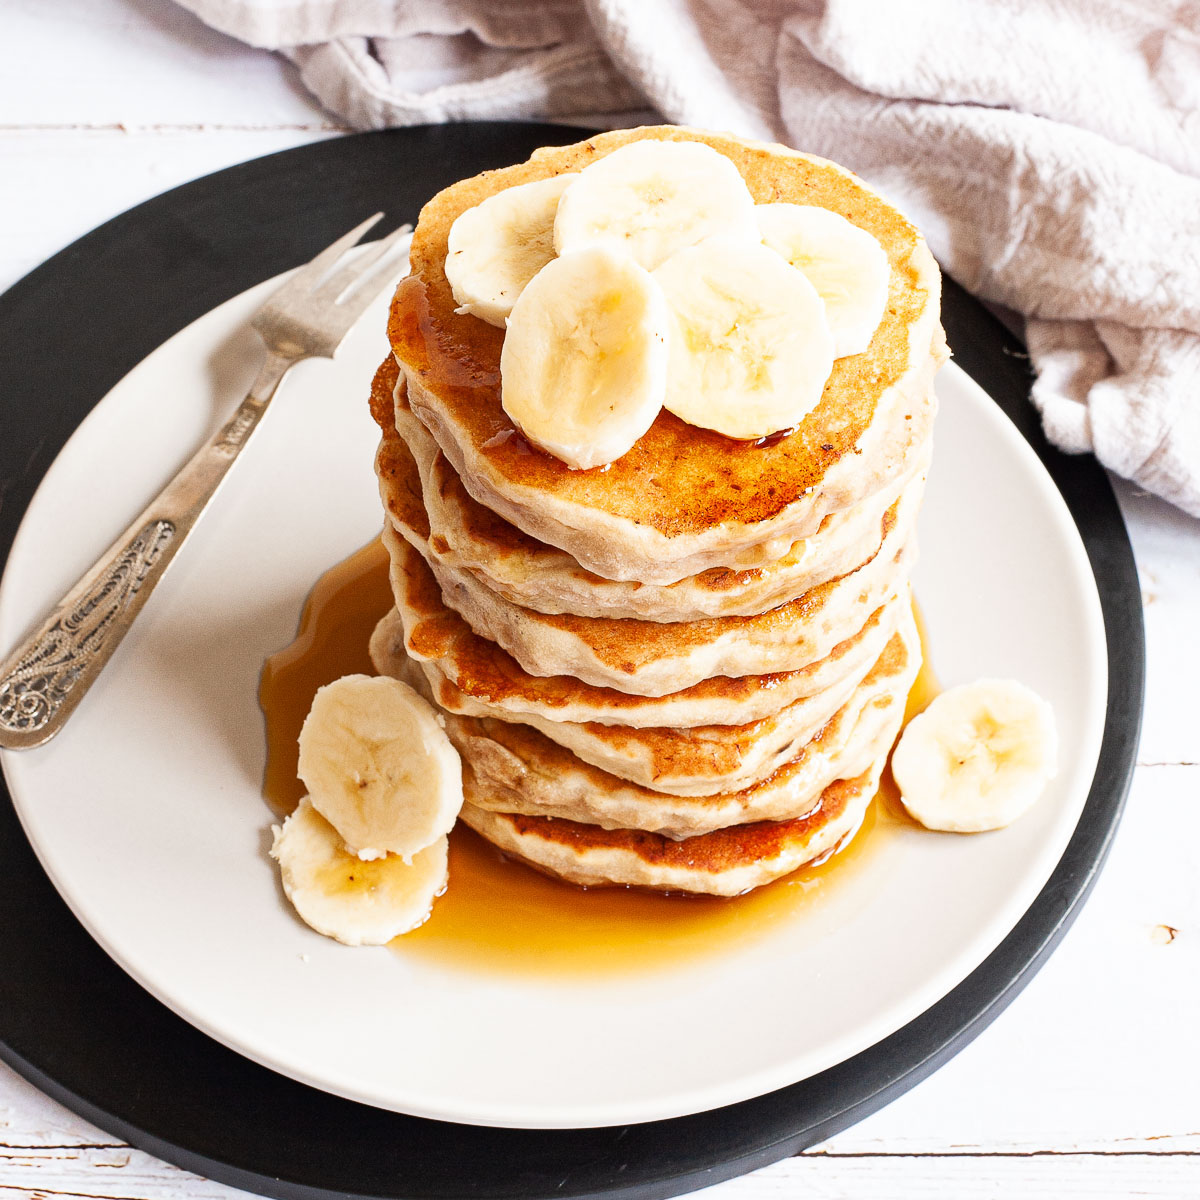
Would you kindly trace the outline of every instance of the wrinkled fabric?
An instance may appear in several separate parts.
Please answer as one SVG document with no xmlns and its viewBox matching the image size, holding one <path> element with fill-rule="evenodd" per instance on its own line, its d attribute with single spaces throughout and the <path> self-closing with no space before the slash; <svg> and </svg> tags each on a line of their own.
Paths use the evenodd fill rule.
<svg viewBox="0 0 1200 1200">
<path fill-rule="evenodd" d="M 357 128 L 488 118 L 542 118 L 632 125 L 654 112 L 671 121 L 777 140 L 843 162 L 881 190 L 914 219 L 946 271 L 974 294 L 1022 313 L 1036 380 L 1032 392 L 1050 440 L 1069 452 L 1093 451 L 1104 464 L 1200 517 L 1200 3 L 1157 0 L 923 0 L 919 3 L 867 0 L 450 0 L 183 0 L 203 20 L 246 41 L 289 54 L 320 101 Z"/>
</svg>

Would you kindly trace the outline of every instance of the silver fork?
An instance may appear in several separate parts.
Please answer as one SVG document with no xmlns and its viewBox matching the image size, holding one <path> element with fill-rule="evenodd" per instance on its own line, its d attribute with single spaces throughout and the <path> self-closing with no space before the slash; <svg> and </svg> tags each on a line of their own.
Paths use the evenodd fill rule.
<svg viewBox="0 0 1200 1200">
<path fill-rule="evenodd" d="M 344 264 L 338 262 L 384 214 L 377 213 L 328 247 L 277 290 L 251 320 L 269 352 L 248 395 L 225 425 L 212 436 L 64 597 L 44 621 L 0 664 L 0 748 L 25 749 L 45 743 L 60 730 L 116 649 L 252 435 L 291 365 L 307 357 L 332 357 L 348 331 L 397 269 L 388 252 L 412 227 L 404 225 Z"/>
</svg>

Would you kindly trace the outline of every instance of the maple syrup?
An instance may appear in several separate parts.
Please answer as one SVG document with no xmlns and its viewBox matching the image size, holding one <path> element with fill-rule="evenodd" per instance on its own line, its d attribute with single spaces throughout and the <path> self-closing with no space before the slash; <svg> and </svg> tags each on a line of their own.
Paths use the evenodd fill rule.
<svg viewBox="0 0 1200 1200">
<path fill-rule="evenodd" d="M 375 539 L 325 573 L 315 583 L 302 609 L 296 640 L 266 659 L 260 679 L 259 701 L 265 717 L 267 754 L 263 785 L 263 797 L 276 815 L 285 816 L 293 811 L 306 791 L 297 774 L 299 733 L 317 689 L 346 674 L 376 674 L 368 653 L 368 640 L 376 624 L 394 605 L 388 577 L 388 554 L 380 541 Z"/>
<path fill-rule="evenodd" d="M 864 872 L 895 831 L 915 825 L 901 805 L 889 768 L 858 832 L 845 848 L 782 879 L 735 898 L 669 895 L 624 888 L 580 888 L 545 876 L 509 858 L 461 823 L 450 835 L 450 887 L 436 902 L 429 922 L 393 943 L 403 952 L 448 963 L 511 972 L 567 975 L 665 967 L 762 936 L 774 925 L 826 899 L 832 887 Z M 375 540 L 319 578 L 303 608 L 297 639 L 265 661 L 259 695 L 266 722 L 268 751 L 263 792 L 268 804 L 278 816 L 292 811 L 304 791 L 296 775 L 298 734 L 317 688 L 347 673 L 373 673 L 366 645 L 376 623 L 392 606 L 386 550 Z M 940 690 L 930 667 L 925 626 L 917 612 L 924 662 L 908 698 L 906 720 L 925 707 Z"/>
</svg>

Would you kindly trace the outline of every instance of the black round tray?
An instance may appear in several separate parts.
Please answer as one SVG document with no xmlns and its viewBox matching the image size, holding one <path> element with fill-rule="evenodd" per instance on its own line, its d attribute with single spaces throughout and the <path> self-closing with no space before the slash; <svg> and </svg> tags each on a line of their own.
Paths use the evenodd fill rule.
<svg viewBox="0 0 1200 1200">
<path fill-rule="evenodd" d="M 977 302 L 947 280 L 943 319 L 958 363 L 984 387 L 1032 444 L 1064 496 L 1081 532 L 1097 580 L 1106 628 L 1109 664 L 1108 714 L 1098 768 L 1082 819 L 1054 875 L 1016 928 L 972 975 L 924 1014 L 876 1046 L 810 1079 L 762 1097 L 694 1116 L 633 1126 L 571 1131 L 524 1131 L 463 1126 L 397 1115 L 333 1097 L 255 1065 L 197 1031 L 143 991 L 86 934 L 44 875 L 17 821 L 7 790 L 0 787 L 0 1057 L 37 1086 L 102 1128 L 168 1161 L 239 1188 L 279 1197 L 667 1197 L 726 1179 L 799 1151 L 864 1117 L 927 1076 L 979 1033 L 1032 977 L 1079 911 L 1106 856 L 1130 784 L 1142 711 L 1144 650 L 1140 593 L 1130 544 L 1108 479 L 1092 458 L 1064 456 L 1046 445 L 1028 398 L 1030 376 L 1021 346 Z M 588 132 L 548 125 L 480 123 L 399 130 L 340 138 L 259 159 L 179 187 L 103 225 L 46 262 L 0 298 L 0 555 L 5 558 L 34 489 L 69 436 L 100 398 L 158 344 L 223 301 L 307 259 L 376 208 L 387 211 L 390 224 L 416 219 L 421 204 L 439 189 L 464 176 L 522 160 L 538 145 L 573 141 Z"/>
</svg>

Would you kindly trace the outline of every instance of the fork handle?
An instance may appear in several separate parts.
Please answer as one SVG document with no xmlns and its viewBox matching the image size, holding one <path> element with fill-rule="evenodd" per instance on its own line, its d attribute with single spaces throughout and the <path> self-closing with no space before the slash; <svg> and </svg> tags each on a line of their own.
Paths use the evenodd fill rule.
<svg viewBox="0 0 1200 1200">
<path fill-rule="evenodd" d="M 0 667 L 0 748 L 23 749 L 43 744 L 60 730 L 116 649 L 258 425 L 287 370 L 298 359 L 269 353 L 249 393 L 230 419 L 196 453 L 62 599 L 42 623 L 14 649 Z"/>
</svg>

